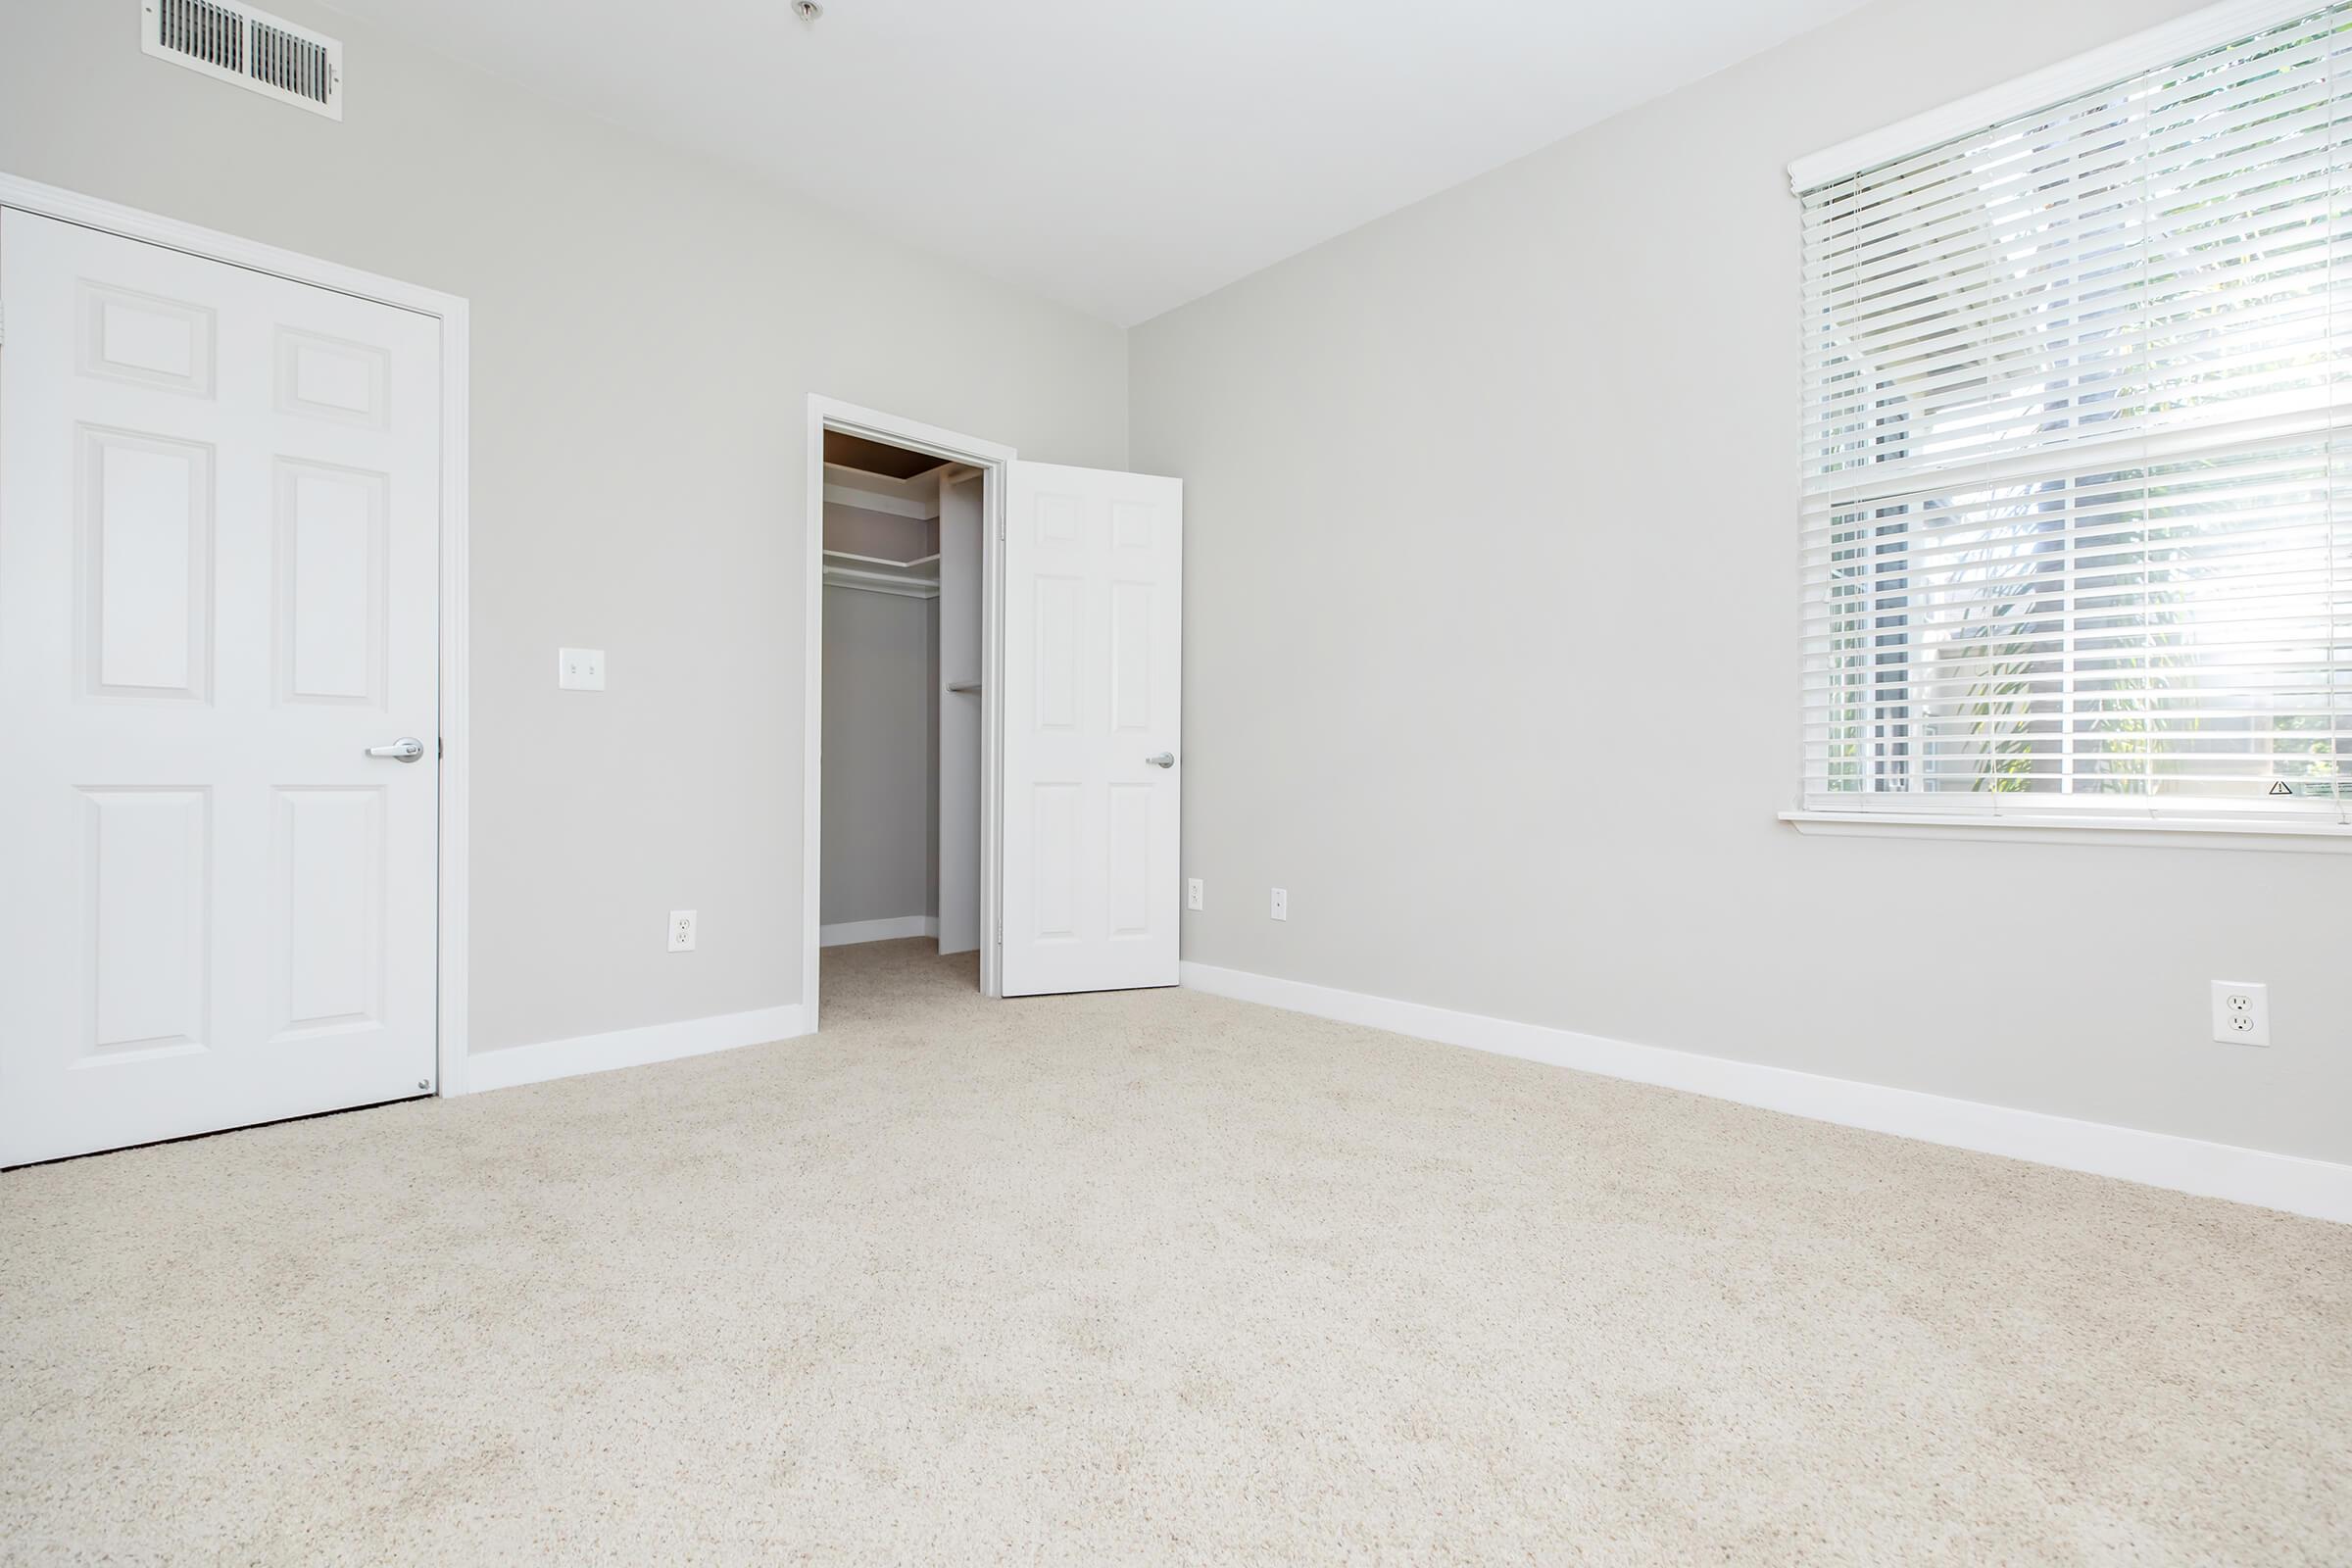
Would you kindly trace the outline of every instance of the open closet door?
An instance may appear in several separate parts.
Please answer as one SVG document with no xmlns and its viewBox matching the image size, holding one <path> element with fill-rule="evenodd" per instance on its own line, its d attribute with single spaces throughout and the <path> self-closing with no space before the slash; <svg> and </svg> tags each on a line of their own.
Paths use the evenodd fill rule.
<svg viewBox="0 0 2352 1568">
<path fill-rule="evenodd" d="M 1177 979 L 1180 892 L 1180 708 L 1181 480 L 1015 461 L 1009 466 L 1004 517 L 1002 990 L 1011 996 L 1174 985 Z"/>
</svg>

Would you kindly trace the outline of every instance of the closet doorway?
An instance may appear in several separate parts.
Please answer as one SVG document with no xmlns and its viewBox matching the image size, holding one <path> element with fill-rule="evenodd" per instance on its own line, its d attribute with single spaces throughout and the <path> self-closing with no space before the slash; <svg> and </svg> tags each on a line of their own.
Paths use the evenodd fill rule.
<svg viewBox="0 0 2352 1568">
<path fill-rule="evenodd" d="M 815 891 L 818 948 L 893 941 L 918 944 L 947 963 L 962 955 L 970 985 L 997 995 L 993 946 L 984 954 L 984 776 L 989 760 L 985 721 L 987 584 L 996 552 L 987 521 L 999 508 L 1005 451 L 944 433 L 882 428 L 882 416 L 848 414 L 813 421 L 822 475 L 817 528 L 820 734 Z"/>
<path fill-rule="evenodd" d="M 1180 904 L 1183 483 L 1171 477 L 1019 461 L 1011 448 L 811 395 L 808 430 L 803 1008 L 808 1029 L 819 1028 L 821 949 L 895 939 L 906 944 L 865 970 L 924 958 L 923 983 L 999 998 L 1176 985 Z"/>
</svg>

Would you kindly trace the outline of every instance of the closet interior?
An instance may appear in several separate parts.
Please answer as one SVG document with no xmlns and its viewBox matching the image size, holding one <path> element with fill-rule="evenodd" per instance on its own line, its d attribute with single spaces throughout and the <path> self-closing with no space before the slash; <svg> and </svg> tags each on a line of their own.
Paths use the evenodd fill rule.
<svg viewBox="0 0 2352 1568">
<path fill-rule="evenodd" d="M 820 940 L 825 946 L 918 937 L 935 940 L 939 954 L 977 953 L 981 938 L 981 474 L 979 469 L 844 432 L 824 434 Z"/>
</svg>

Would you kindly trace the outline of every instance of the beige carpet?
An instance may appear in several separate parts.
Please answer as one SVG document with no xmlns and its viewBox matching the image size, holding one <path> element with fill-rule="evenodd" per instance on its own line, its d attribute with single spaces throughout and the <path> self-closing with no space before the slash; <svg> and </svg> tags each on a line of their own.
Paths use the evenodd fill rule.
<svg viewBox="0 0 2352 1568">
<path fill-rule="evenodd" d="M 0 1527 L 11 1561 L 527 1562 L 2239 1563 L 2352 1563 L 2352 1229 L 1888 1139 L 1174 991 L 982 1004 L 969 969 L 905 942 L 828 953 L 822 1037 L 591 1078 L 316 1120 L 0 1175 Z"/>
</svg>

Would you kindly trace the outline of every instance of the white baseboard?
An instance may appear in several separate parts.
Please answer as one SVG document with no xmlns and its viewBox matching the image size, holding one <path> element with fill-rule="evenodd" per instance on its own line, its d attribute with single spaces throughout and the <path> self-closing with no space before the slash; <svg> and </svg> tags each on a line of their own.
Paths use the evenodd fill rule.
<svg viewBox="0 0 2352 1568">
<path fill-rule="evenodd" d="M 830 947 L 938 935 L 938 919 L 932 916 L 914 915 L 823 925 L 819 927 L 819 947 Z"/>
<path fill-rule="evenodd" d="M 675 1059 L 804 1035 L 803 1011 L 799 1004 L 724 1015 L 718 1015 L 489 1051 L 468 1057 L 466 1091 L 470 1093 Z"/>
<path fill-rule="evenodd" d="M 2352 1224 L 2352 1165 L 2240 1148 L 1604 1038 L 1187 961 L 1180 964 L 1181 983 L 1205 992 L 1425 1039 L 1702 1095 L 1858 1128 Z"/>
</svg>

